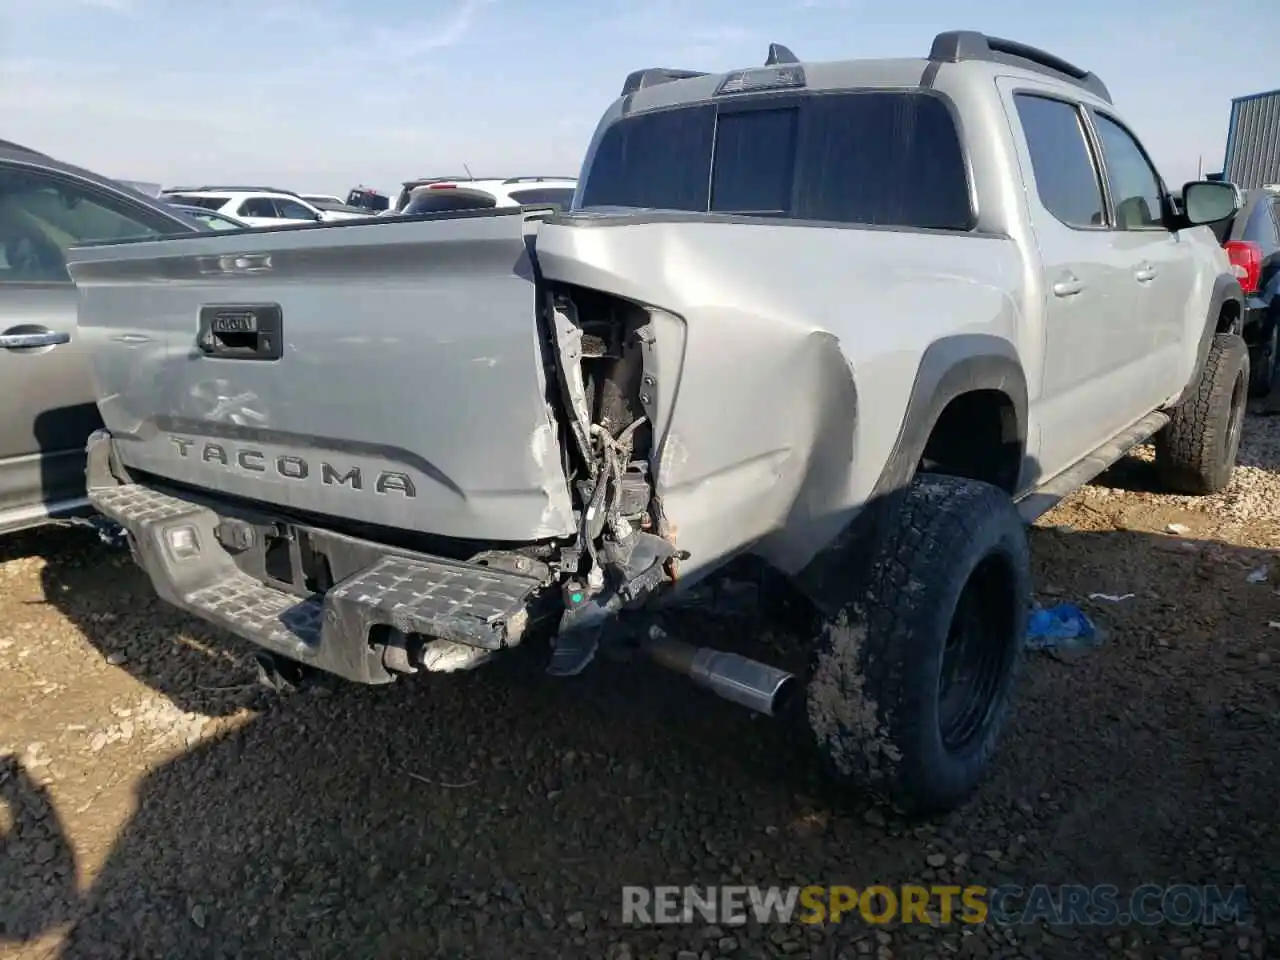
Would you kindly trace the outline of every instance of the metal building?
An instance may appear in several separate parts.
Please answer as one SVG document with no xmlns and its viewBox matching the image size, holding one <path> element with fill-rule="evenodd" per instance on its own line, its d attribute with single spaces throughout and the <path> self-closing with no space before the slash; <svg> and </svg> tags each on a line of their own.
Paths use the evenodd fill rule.
<svg viewBox="0 0 1280 960">
<path fill-rule="evenodd" d="M 1225 156 L 1222 170 L 1224 179 L 1246 189 L 1259 187 L 1264 184 L 1280 183 L 1280 89 L 1233 99 Z"/>
</svg>

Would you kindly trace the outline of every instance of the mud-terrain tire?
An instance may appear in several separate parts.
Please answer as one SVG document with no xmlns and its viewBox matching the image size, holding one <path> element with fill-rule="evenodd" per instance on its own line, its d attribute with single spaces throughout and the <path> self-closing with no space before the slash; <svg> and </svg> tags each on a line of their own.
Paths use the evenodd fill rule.
<svg viewBox="0 0 1280 960">
<path fill-rule="evenodd" d="M 1250 368 L 1248 347 L 1238 334 L 1217 334 L 1213 341 L 1199 380 L 1193 393 L 1172 412 L 1171 422 L 1155 436 L 1156 465 L 1161 485 L 1170 492 L 1187 495 L 1208 495 L 1223 489 L 1230 481 L 1236 463 L 1248 398 Z"/>
<path fill-rule="evenodd" d="M 947 476 L 917 476 L 905 494 L 898 516 L 885 532 L 863 585 L 844 611 L 824 625 L 815 646 L 805 704 L 808 724 L 827 771 L 837 782 L 864 791 L 913 817 L 945 812 L 959 806 L 982 780 L 1008 713 L 1022 661 L 1031 596 L 1030 560 L 1026 529 L 1008 494 L 991 484 Z M 953 668 L 968 664 L 975 681 L 967 699 Z"/>
<path fill-rule="evenodd" d="M 1249 351 L 1251 373 L 1250 380 L 1250 394 L 1255 397 L 1268 397 L 1274 388 L 1277 360 L 1280 355 L 1280 317 L 1268 317 L 1264 322 L 1263 334 L 1258 345 Z"/>
</svg>

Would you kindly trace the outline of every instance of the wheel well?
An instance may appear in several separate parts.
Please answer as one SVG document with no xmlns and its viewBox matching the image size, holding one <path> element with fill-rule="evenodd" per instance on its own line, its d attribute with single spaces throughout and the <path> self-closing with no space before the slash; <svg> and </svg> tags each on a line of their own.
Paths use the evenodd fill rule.
<svg viewBox="0 0 1280 960">
<path fill-rule="evenodd" d="M 960 395 L 949 402 L 934 424 L 919 464 L 920 472 L 939 473 L 989 482 L 1011 494 L 1015 493 L 1022 465 L 1023 445 L 1015 405 L 1006 394 L 997 390 L 977 390 Z"/>
<path fill-rule="evenodd" d="M 1222 305 L 1217 324 L 1217 333 L 1241 333 L 1241 324 L 1242 312 L 1240 302 L 1229 300 Z"/>
</svg>

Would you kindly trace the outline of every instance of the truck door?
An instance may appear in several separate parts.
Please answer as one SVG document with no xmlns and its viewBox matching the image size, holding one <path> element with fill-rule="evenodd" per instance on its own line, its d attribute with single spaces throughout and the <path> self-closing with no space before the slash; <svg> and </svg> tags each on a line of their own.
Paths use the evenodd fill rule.
<svg viewBox="0 0 1280 960">
<path fill-rule="evenodd" d="M 1126 405 L 1141 417 L 1179 390 L 1187 312 L 1193 295 L 1194 263 L 1188 241 L 1169 229 L 1166 219 L 1168 192 L 1144 148 L 1133 133 L 1116 118 L 1092 107 L 1088 113 L 1097 137 L 1112 210 L 1111 253 L 1123 270 L 1114 294 L 1126 308 L 1126 318 L 1110 334 L 1116 350 L 1130 361 L 1123 394 L 1132 400 Z"/>
<path fill-rule="evenodd" d="M 1114 331 L 1125 322 L 1125 308 L 1114 295 L 1125 275 L 1113 255 L 1101 173 L 1081 105 L 1063 97 L 1054 89 L 1043 90 L 1020 78 L 1000 78 L 1000 86 L 1025 182 L 1028 213 L 1038 250 L 1036 275 L 1044 333 L 1044 365 L 1038 417 L 1042 435 L 1040 455 L 1042 476 L 1052 476 L 1096 448 L 1123 426 L 1124 413 L 1106 388 L 1109 380 L 1121 381 L 1127 358 L 1116 354 Z"/>
</svg>

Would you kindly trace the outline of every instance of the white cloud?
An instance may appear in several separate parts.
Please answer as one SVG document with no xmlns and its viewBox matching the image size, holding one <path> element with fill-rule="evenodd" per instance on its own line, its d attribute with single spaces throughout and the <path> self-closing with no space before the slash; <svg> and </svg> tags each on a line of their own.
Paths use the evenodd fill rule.
<svg viewBox="0 0 1280 960">
<path fill-rule="evenodd" d="M 401 57 L 409 57 L 454 46 L 461 42 L 471 30 L 479 12 L 484 8 L 494 5 L 495 0 L 466 0 L 445 16 L 423 24 L 410 22 L 398 26 L 394 29 L 381 29 L 375 33 L 380 46 Z"/>
</svg>

